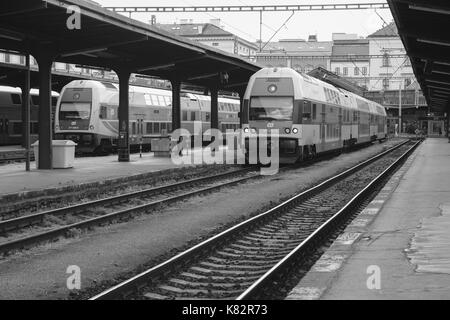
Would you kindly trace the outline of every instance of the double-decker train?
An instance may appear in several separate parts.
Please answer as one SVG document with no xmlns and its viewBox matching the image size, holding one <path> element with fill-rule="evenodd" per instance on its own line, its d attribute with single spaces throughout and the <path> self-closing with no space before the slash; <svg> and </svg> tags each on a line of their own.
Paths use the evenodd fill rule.
<svg viewBox="0 0 450 320">
<path fill-rule="evenodd" d="M 383 140 L 387 138 L 387 115 L 384 107 L 360 96 L 304 74 L 299 73 L 289 68 L 264 68 L 251 77 L 244 99 L 243 121 L 244 125 L 243 129 L 247 153 L 250 145 L 259 145 L 259 142 L 251 143 L 250 139 L 259 140 L 263 135 L 265 139 L 270 140 L 271 131 L 275 130 L 279 137 L 279 151 L 281 163 L 293 163 L 323 153 L 331 151 L 338 151 L 351 146 L 378 140 Z"/>
<path fill-rule="evenodd" d="M 56 112 L 55 119 L 55 139 L 72 140 L 78 144 L 77 153 L 109 153 L 117 149 L 118 135 L 118 127 L 119 87 L 115 84 L 96 81 L 77 80 L 70 83 L 63 88 Z M 129 98 L 130 102 L 130 146 L 135 149 L 141 145 L 147 150 L 151 149 L 151 139 L 166 137 L 172 130 L 172 91 L 158 89 L 130 86 Z M 201 122 L 203 133 L 210 128 L 211 114 L 211 102 L 210 97 L 188 93 L 183 93 L 181 97 L 181 104 L 182 128 L 194 133 L 194 122 Z M 219 125 L 222 131 L 229 129 L 238 129 L 240 124 L 239 119 L 240 103 L 239 99 L 219 98 Z"/>
<path fill-rule="evenodd" d="M 0 86 L 0 146 L 11 145 L 19 145 L 23 142 L 22 106 L 22 92 L 20 88 Z M 38 132 L 39 128 L 38 123 L 39 99 L 39 90 L 31 89 L 30 92 L 30 138 L 32 144 L 38 139 Z M 59 95 L 57 92 L 52 92 L 52 112 L 54 112 Z"/>
</svg>

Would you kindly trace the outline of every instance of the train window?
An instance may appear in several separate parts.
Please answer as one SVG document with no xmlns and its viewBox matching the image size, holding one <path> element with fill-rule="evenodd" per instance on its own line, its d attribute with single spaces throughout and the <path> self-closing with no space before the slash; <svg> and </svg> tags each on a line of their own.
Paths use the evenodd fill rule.
<svg viewBox="0 0 450 320">
<path fill-rule="evenodd" d="M 191 112 L 191 121 L 196 121 L 196 112 Z"/>
<path fill-rule="evenodd" d="M 188 112 L 186 111 L 182 111 L 182 121 L 188 121 Z"/>
<path fill-rule="evenodd" d="M 159 105 L 162 106 L 166 106 L 166 104 L 165 100 L 163 96 L 158 96 Z"/>
<path fill-rule="evenodd" d="M 12 134 L 17 135 L 23 134 L 22 133 L 22 123 L 20 122 L 14 122 L 12 125 Z"/>
<path fill-rule="evenodd" d="M 311 119 L 311 111 L 312 113 L 311 103 L 307 102 L 306 101 L 303 105 L 303 119 Z"/>
<path fill-rule="evenodd" d="M 171 106 L 172 105 L 172 101 L 171 97 L 165 96 L 164 98 L 167 106 Z"/>
<path fill-rule="evenodd" d="M 38 106 L 39 106 L 39 96 L 32 95 L 31 97 L 32 103 L 33 105 Z"/>
<path fill-rule="evenodd" d="M 315 120 L 317 119 L 317 105 L 315 104 L 313 104 L 313 113 L 312 117 L 314 121 Z"/>
<path fill-rule="evenodd" d="M 17 94 L 11 94 L 12 103 L 16 105 L 21 105 L 21 96 Z"/>
<path fill-rule="evenodd" d="M 39 123 L 37 122 L 32 122 L 31 125 L 31 133 L 34 134 L 38 134 L 39 130 Z"/>
<path fill-rule="evenodd" d="M 353 114 L 353 122 L 357 122 L 358 120 L 358 115 L 357 111 L 354 111 Z"/>
<path fill-rule="evenodd" d="M 132 125 L 132 135 L 136 135 L 136 122 L 133 122 Z"/>
<path fill-rule="evenodd" d="M 161 123 L 161 132 L 168 130 L 167 129 L 167 123 Z"/>
<path fill-rule="evenodd" d="M 155 123 L 154 126 L 154 133 L 160 133 L 160 123 Z"/>
<path fill-rule="evenodd" d="M 147 126 L 146 130 L 147 134 L 153 134 L 153 123 L 147 123 L 146 128 Z"/>
<path fill-rule="evenodd" d="M 78 120 L 89 120 L 91 111 L 91 104 L 89 103 L 61 103 L 59 114 L 60 120 L 71 120 L 69 121 Z"/>
<path fill-rule="evenodd" d="M 105 106 L 101 106 L 100 113 L 99 115 L 100 119 L 107 119 L 107 107 Z"/>
<path fill-rule="evenodd" d="M 159 102 L 157 98 L 157 96 L 152 95 L 150 96 L 151 98 L 153 107 L 154 106 L 159 106 Z"/>
<path fill-rule="evenodd" d="M 210 121 L 211 117 L 211 114 L 207 112 L 206 115 L 206 121 Z"/>
</svg>

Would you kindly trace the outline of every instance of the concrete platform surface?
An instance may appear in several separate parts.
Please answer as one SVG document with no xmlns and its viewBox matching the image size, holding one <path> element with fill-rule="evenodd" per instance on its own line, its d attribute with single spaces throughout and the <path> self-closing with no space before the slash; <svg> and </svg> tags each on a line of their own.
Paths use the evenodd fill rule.
<svg viewBox="0 0 450 320">
<path fill-rule="evenodd" d="M 335 300 L 360 299 L 450 299 L 450 145 L 446 139 L 429 138 L 416 150 L 408 161 L 383 189 L 379 195 L 344 232 L 289 295 L 287 299 L 331 299 Z"/>
<path fill-rule="evenodd" d="M 26 150 L 19 145 L 11 145 L 9 146 L 0 146 L 0 153 L 6 152 L 17 151 L 24 151 Z"/>
<path fill-rule="evenodd" d="M 174 163 L 171 158 L 156 157 L 151 153 L 145 153 L 142 158 L 137 154 L 132 154 L 130 163 L 119 163 L 117 155 L 113 155 L 100 157 L 83 157 L 75 159 L 74 168 L 66 169 L 44 170 L 36 170 L 36 165 L 34 160 L 31 165 L 32 170 L 29 172 L 25 172 L 25 163 L 19 163 L 4 165 L 0 166 L 0 197 L 7 195 L 47 189 L 60 188 L 88 183 L 104 181 L 161 171 L 170 169 L 181 168 L 185 166 L 201 164 L 202 163 L 182 164 Z M 201 162 L 202 149 L 194 149 L 188 153 L 193 154 L 195 158 Z M 221 147 L 222 152 L 234 152 Z M 187 151 L 183 154 L 188 155 Z"/>
</svg>

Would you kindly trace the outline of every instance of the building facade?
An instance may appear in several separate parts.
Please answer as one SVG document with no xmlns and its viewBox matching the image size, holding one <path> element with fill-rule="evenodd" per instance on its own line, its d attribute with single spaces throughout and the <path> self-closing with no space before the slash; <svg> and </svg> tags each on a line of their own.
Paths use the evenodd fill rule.
<svg viewBox="0 0 450 320">
<path fill-rule="evenodd" d="M 369 85 L 370 67 L 369 48 L 369 44 L 368 40 L 359 38 L 355 35 L 337 34 L 333 34 L 333 43 L 330 67 L 330 71 L 357 85 L 367 90 Z"/>
<path fill-rule="evenodd" d="M 319 67 L 329 70 L 332 50 L 332 42 L 328 41 L 317 41 L 316 36 L 310 36 L 308 41 L 300 39 L 285 39 L 278 42 L 271 42 L 264 45 L 264 49 L 256 54 L 256 62 L 261 65 L 267 67 L 289 67 L 299 72 L 307 73 Z"/>
<path fill-rule="evenodd" d="M 223 29 L 220 25 L 220 20 L 214 19 L 207 23 L 195 23 L 191 20 L 181 20 L 180 23 L 168 24 L 160 24 L 156 23 L 154 26 L 161 29 L 179 36 L 185 37 L 193 41 L 197 41 L 205 45 L 213 47 L 229 53 L 238 55 L 253 60 L 259 47 L 255 44 L 235 35 Z"/>
<path fill-rule="evenodd" d="M 416 80 L 411 65 L 409 57 L 406 55 L 406 51 L 400 38 L 395 23 L 390 24 L 368 36 L 369 46 L 369 53 L 371 57 L 370 68 L 370 79 L 369 91 L 394 90 L 401 90 L 415 89 Z"/>
</svg>

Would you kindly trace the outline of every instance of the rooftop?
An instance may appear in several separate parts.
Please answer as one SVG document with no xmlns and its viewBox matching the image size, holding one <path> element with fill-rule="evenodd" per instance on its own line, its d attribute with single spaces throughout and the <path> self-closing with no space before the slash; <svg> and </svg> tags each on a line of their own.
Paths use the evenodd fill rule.
<svg viewBox="0 0 450 320">
<path fill-rule="evenodd" d="M 368 38 L 383 37 L 398 37 L 399 35 L 397 27 L 395 23 L 396 22 L 391 22 L 391 23 L 386 26 L 385 26 L 374 33 L 368 36 Z"/>
</svg>

